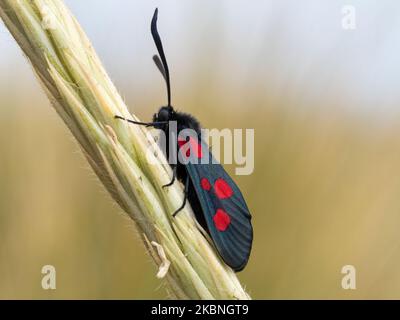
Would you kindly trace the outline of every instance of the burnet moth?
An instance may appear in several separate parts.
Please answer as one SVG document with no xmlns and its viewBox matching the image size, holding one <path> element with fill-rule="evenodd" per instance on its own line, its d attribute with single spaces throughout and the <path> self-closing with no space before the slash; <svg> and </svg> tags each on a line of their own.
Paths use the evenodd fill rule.
<svg viewBox="0 0 400 320">
<path fill-rule="evenodd" d="M 134 124 L 152 127 L 164 131 L 166 136 L 166 150 L 168 155 L 171 138 L 176 141 L 177 156 L 180 160 L 174 164 L 170 164 L 173 171 L 173 176 L 171 182 L 163 187 L 172 186 L 176 179 L 185 184 L 183 205 L 173 213 L 174 218 L 182 210 L 188 200 L 198 221 L 211 237 L 217 250 L 225 263 L 237 272 L 242 270 L 247 264 L 252 246 L 253 232 L 249 210 L 239 188 L 213 156 L 210 150 L 201 137 L 201 128 L 199 122 L 191 115 L 184 113 L 178 112 L 171 106 L 171 95 L 169 70 L 162 44 L 157 28 L 158 9 L 156 9 L 151 24 L 151 32 L 159 54 L 153 57 L 154 62 L 165 79 L 167 90 L 168 105 L 161 107 L 158 113 L 153 116 L 153 122 L 148 123 L 132 121 L 119 116 L 117 118 Z M 180 140 L 180 133 L 189 128 L 195 132 L 195 137 L 191 136 Z M 177 132 L 176 136 L 169 135 L 169 127 L 172 122 L 176 124 Z"/>
</svg>

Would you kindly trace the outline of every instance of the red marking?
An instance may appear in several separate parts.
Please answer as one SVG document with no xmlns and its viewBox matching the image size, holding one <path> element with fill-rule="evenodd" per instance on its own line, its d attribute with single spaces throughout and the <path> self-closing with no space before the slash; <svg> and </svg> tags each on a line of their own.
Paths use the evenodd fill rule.
<svg viewBox="0 0 400 320">
<path fill-rule="evenodd" d="M 231 223 L 231 219 L 229 215 L 223 210 L 219 208 L 213 218 L 214 223 L 217 229 L 222 232 L 226 230 L 230 224 Z"/>
<path fill-rule="evenodd" d="M 178 141 L 179 148 L 181 148 L 187 144 L 189 142 L 189 145 L 185 147 L 186 148 L 186 157 L 189 158 L 191 153 L 191 150 L 193 150 L 195 156 L 199 159 L 203 158 L 202 157 L 202 149 L 201 144 L 198 143 L 197 139 L 193 138 L 194 137 L 189 137 L 189 141 L 184 140 L 178 140 Z"/>
<path fill-rule="evenodd" d="M 188 141 L 182 140 L 178 140 L 178 145 L 180 150 L 183 146 L 184 147 L 187 142 Z M 190 149 L 189 147 L 186 151 L 186 157 L 190 157 Z"/>
<path fill-rule="evenodd" d="M 178 140 L 178 142 L 179 148 L 180 148 L 186 144 L 188 142 L 185 140 Z"/>
<path fill-rule="evenodd" d="M 209 191 L 211 189 L 211 185 L 208 179 L 206 178 L 202 178 L 201 181 L 201 186 L 204 190 Z"/>
<path fill-rule="evenodd" d="M 224 199 L 229 198 L 233 195 L 233 191 L 229 185 L 224 179 L 220 178 L 215 181 L 215 187 L 214 185 L 216 196 L 220 199 Z"/>
</svg>

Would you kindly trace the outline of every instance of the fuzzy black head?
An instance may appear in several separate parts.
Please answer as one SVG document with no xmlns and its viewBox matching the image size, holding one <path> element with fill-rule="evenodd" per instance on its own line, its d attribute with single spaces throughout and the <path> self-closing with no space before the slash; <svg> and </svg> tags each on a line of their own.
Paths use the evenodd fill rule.
<svg viewBox="0 0 400 320">
<path fill-rule="evenodd" d="M 159 112 L 153 115 L 153 122 L 156 123 L 163 123 L 171 121 L 175 120 L 174 119 L 175 112 L 174 109 L 170 106 L 164 106 L 160 108 Z M 161 125 L 156 125 L 155 128 L 164 130 L 166 129 L 168 125 L 166 124 L 159 124 Z"/>
<path fill-rule="evenodd" d="M 161 107 L 158 113 L 153 115 L 153 121 L 156 122 L 170 121 L 172 118 L 174 113 L 175 113 L 172 107 L 166 106 L 162 107 Z"/>
</svg>

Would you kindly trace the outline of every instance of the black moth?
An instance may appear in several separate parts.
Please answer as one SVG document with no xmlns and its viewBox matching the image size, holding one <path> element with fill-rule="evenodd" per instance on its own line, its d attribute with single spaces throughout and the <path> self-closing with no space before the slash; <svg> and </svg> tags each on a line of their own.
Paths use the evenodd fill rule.
<svg viewBox="0 0 400 320">
<path fill-rule="evenodd" d="M 156 9 L 151 24 L 151 32 L 159 54 L 152 58 L 166 81 L 168 98 L 168 105 L 161 107 L 158 113 L 153 116 L 153 122 L 147 123 L 132 121 L 116 115 L 116 118 L 140 125 L 150 126 L 164 131 L 166 135 L 167 154 L 169 154 L 169 139 L 173 139 L 168 134 L 170 121 L 176 121 L 178 137 L 181 130 L 189 128 L 195 131 L 198 136 L 194 139 L 188 139 L 184 141 L 177 141 L 177 150 L 181 151 L 182 147 L 188 143 L 190 146 L 189 151 L 183 151 L 187 156 L 195 156 L 200 159 L 207 157 L 209 161 L 205 165 L 202 160 L 197 163 L 189 162 L 185 164 L 178 161 L 176 165 L 171 165 L 173 172 L 172 181 L 163 187 L 168 187 L 174 184 L 176 178 L 185 184 L 185 195 L 183 205 L 175 211 L 174 216 L 183 209 L 188 199 L 195 214 L 197 220 L 210 235 L 220 255 L 227 265 L 236 271 L 241 271 L 247 264 L 252 246 L 253 232 L 249 210 L 243 197 L 238 187 L 220 164 L 216 162 L 207 146 L 201 139 L 201 128 L 199 122 L 191 115 L 175 111 L 171 104 L 171 96 L 169 71 L 162 44 L 157 28 L 158 9 Z"/>
</svg>

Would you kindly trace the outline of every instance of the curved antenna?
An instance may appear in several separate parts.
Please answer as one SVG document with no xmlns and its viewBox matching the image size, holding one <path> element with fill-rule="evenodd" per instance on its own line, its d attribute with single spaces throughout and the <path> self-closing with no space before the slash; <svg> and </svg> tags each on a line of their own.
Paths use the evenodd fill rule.
<svg viewBox="0 0 400 320">
<path fill-rule="evenodd" d="M 153 57 L 154 62 L 155 61 L 158 68 L 163 75 L 164 78 L 166 82 L 168 99 L 168 106 L 171 106 L 171 97 L 170 78 L 168 65 L 166 59 L 163 48 L 162 42 L 157 29 L 158 8 L 156 8 L 152 19 L 151 26 L 151 32 L 161 60 L 162 64 L 160 63 L 160 59 L 156 58 Z"/>
<path fill-rule="evenodd" d="M 153 58 L 153 60 L 155 64 L 159 70 L 165 80 L 166 82 L 167 80 L 167 78 L 165 72 L 164 67 L 161 61 L 159 56 L 158 55 L 154 55 Z"/>
</svg>

